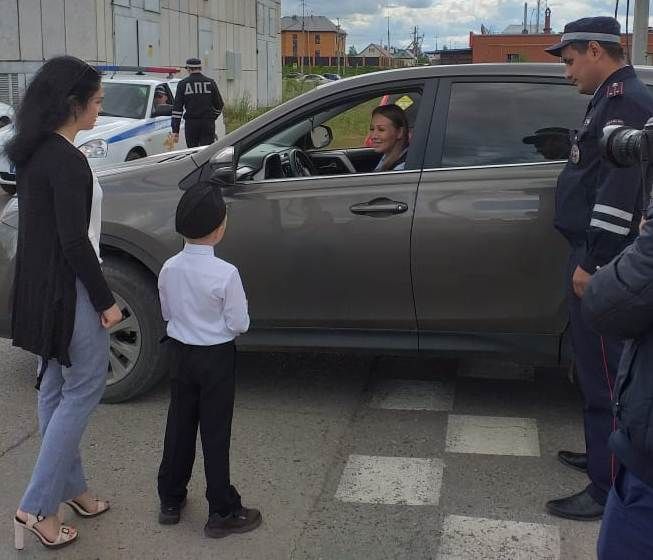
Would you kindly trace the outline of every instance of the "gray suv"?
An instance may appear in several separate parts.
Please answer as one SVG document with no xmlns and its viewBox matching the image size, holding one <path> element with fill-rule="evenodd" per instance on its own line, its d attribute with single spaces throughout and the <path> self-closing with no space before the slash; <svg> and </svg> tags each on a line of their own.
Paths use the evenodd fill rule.
<svg viewBox="0 0 653 560">
<path fill-rule="evenodd" d="M 508 64 L 426 67 L 374 73 L 330 83 L 283 104 L 204 149 L 160 154 L 99 173 L 104 193 L 102 245 L 105 273 L 126 317 L 111 333 L 111 372 L 104 400 L 116 402 L 128 399 L 152 387 L 165 373 L 165 357 L 158 342 L 164 331 L 157 298 L 156 277 L 163 261 L 182 248 L 182 239 L 174 232 L 174 213 L 182 190 L 201 178 L 220 178 L 230 214 L 228 233 L 216 253 L 239 267 L 249 299 L 252 330 L 238 341 L 243 348 L 371 350 L 378 353 L 413 352 L 498 352 L 557 361 L 567 318 L 564 300 L 565 244 L 552 227 L 555 182 L 569 151 L 569 130 L 580 127 L 588 100 L 564 80 L 562 65 Z M 387 102 L 404 107 L 412 130 L 405 171 L 374 172 L 379 157 L 367 137 L 371 109 Z M 0 226 L 0 333 L 9 336 L 11 287 L 16 239 L 16 198 L 3 211 Z M 644 81 L 653 83 L 653 70 L 638 71 Z"/>
</svg>

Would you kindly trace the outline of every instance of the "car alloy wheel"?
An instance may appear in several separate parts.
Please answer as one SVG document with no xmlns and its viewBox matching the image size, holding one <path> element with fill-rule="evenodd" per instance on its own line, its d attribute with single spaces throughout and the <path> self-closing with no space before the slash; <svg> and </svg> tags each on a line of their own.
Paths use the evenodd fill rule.
<svg viewBox="0 0 653 560">
<path fill-rule="evenodd" d="M 110 361 L 107 385 L 111 385 L 125 378 L 130 374 L 136 363 L 141 352 L 142 344 L 141 328 L 138 319 L 131 308 L 123 298 L 114 292 L 116 303 L 123 313 L 123 320 L 110 329 L 110 350 L 109 355 Z"/>
</svg>

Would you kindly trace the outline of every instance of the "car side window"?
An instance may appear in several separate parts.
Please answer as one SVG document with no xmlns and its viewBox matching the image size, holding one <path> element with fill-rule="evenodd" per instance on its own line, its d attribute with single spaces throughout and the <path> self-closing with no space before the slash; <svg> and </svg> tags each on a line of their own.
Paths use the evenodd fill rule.
<svg viewBox="0 0 653 560">
<path fill-rule="evenodd" d="M 579 94 L 573 86 L 564 84 L 530 83 L 459 82 L 452 84 L 442 160 L 442 167 L 479 166 L 530 163 L 552 160 L 563 160 L 568 158 L 570 147 L 570 134 L 582 121 L 589 99 Z"/>
<path fill-rule="evenodd" d="M 320 175 L 336 175 L 405 170 L 410 153 L 412 132 L 418 120 L 417 116 L 422 98 L 421 89 L 395 89 L 389 93 L 346 100 L 335 106 L 321 107 L 318 111 L 288 125 L 261 139 L 241 155 L 238 162 L 237 181 L 258 181 L 271 179 L 275 180 Z M 407 123 L 407 133 L 403 135 L 393 135 L 390 126 L 394 121 L 384 116 L 388 111 L 398 113 L 397 120 Z M 373 111 L 380 106 L 397 105 L 381 110 L 382 115 L 388 122 L 381 121 L 376 117 L 376 127 L 384 130 L 374 136 L 370 131 Z"/>
</svg>

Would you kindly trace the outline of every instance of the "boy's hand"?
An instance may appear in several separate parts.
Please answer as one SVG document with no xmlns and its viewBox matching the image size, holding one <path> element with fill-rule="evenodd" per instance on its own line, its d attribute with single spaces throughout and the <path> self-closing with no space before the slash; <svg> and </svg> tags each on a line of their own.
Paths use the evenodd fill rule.
<svg viewBox="0 0 653 560">
<path fill-rule="evenodd" d="M 117 324 L 123 320 L 123 316 L 122 312 L 118 306 L 115 304 L 109 308 L 101 313 L 101 324 L 105 329 L 109 329 Z"/>
</svg>

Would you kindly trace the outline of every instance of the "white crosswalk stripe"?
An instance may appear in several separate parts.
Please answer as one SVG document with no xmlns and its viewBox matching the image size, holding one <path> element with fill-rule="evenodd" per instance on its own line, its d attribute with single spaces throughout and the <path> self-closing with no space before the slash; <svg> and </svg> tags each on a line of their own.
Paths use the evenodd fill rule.
<svg viewBox="0 0 653 560">
<path fill-rule="evenodd" d="M 441 459 L 401 457 L 385 457 L 358 455 L 351 455 L 345 466 L 335 498 L 345 502 L 376 504 L 397 504 L 418 506 L 423 505 L 437 505 L 439 501 L 444 465 Z"/>
<path fill-rule="evenodd" d="M 467 453 L 497 455 L 540 456 L 539 438 L 536 420 L 527 418 L 498 417 L 463 415 L 449 415 L 446 440 L 446 451 L 452 453 Z"/>
<path fill-rule="evenodd" d="M 560 539 L 558 527 L 532 523 L 515 522 L 453 515 L 448 515 L 444 522 L 442 540 L 436 560 L 477 560 L 481 557 L 485 560 L 560 560 Z M 482 550 L 482 557 L 478 554 Z"/>
<path fill-rule="evenodd" d="M 370 404 L 371 408 L 378 408 L 396 410 L 449 411 L 453 410 L 454 386 L 452 382 L 436 381 L 406 380 L 396 380 L 392 379 L 383 381 L 376 386 Z"/>
</svg>

